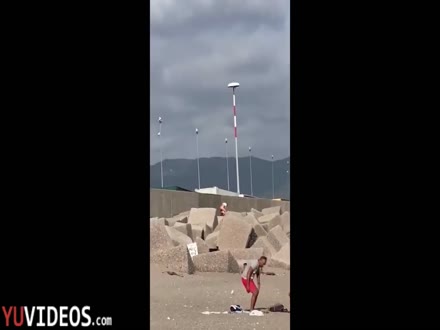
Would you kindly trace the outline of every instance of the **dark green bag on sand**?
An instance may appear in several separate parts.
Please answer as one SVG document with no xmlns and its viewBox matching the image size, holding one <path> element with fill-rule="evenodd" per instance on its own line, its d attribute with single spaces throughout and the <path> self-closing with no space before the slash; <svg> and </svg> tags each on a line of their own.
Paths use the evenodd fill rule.
<svg viewBox="0 0 440 330">
<path fill-rule="evenodd" d="M 275 304 L 270 307 L 269 306 L 269 311 L 272 312 L 287 312 L 287 309 L 283 306 L 285 305 L 277 303 Z"/>
</svg>

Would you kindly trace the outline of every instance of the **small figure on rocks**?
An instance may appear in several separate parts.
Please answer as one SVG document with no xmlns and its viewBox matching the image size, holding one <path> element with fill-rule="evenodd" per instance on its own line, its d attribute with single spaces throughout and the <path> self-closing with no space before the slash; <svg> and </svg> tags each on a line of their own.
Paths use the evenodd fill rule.
<svg viewBox="0 0 440 330">
<path fill-rule="evenodd" d="M 227 203 L 223 202 L 221 206 L 220 207 L 220 214 L 221 216 L 225 216 L 226 212 L 227 212 L 226 207 L 227 207 Z"/>
<path fill-rule="evenodd" d="M 247 292 L 248 293 L 252 293 L 250 309 L 251 311 L 255 309 L 255 306 L 261 286 L 260 279 L 260 274 L 268 259 L 264 256 L 262 256 L 257 260 L 252 260 L 244 264 L 244 269 L 241 276 L 242 282 Z M 257 287 L 255 284 L 254 279 L 255 275 L 257 278 Z"/>
</svg>

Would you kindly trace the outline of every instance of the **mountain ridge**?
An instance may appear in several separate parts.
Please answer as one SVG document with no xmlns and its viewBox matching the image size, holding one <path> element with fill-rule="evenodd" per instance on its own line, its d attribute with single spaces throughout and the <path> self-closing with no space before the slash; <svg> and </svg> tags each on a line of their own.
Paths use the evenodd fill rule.
<svg viewBox="0 0 440 330">
<path fill-rule="evenodd" d="M 163 162 L 164 186 L 178 186 L 193 191 L 198 188 L 197 165 L 197 159 L 165 159 Z M 227 176 L 226 157 L 199 158 L 201 188 L 217 186 L 218 188 L 228 190 L 227 181 Z M 252 176 L 253 196 L 263 198 L 272 198 L 272 161 L 254 157 L 252 157 Z M 285 158 L 273 161 L 274 175 L 274 186 L 275 198 L 290 199 L 290 157 Z M 239 157 L 240 193 L 251 195 L 250 174 L 250 162 L 249 157 Z M 160 166 L 160 162 L 150 165 L 150 188 L 161 188 Z M 228 157 L 229 169 L 229 173 L 230 191 L 236 191 L 236 166 L 235 157 Z"/>
</svg>

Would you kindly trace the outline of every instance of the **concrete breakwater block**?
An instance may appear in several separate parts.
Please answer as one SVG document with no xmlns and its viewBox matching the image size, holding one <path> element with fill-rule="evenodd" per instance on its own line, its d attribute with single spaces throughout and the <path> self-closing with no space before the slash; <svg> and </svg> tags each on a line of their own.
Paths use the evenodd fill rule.
<svg viewBox="0 0 440 330">
<path fill-rule="evenodd" d="M 259 219 L 259 217 L 260 217 L 264 215 L 263 213 L 253 208 L 251 209 L 251 213 L 256 217 L 254 218 Z"/>
<path fill-rule="evenodd" d="M 268 214 L 277 213 L 279 216 L 281 213 L 281 206 L 275 206 L 273 207 L 265 208 L 260 212 L 266 215 Z"/>
<path fill-rule="evenodd" d="M 221 272 L 238 273 L 240 272 L 240 268 L 236 260 L 229 251 L 215 251 L 217 252 L 204 253 L 193 257 L 193 261 L 196 271 L 203 272 Z"/>
<path fill-rule="evenodd" d="M 174 245 L 176 246 L 181 245 L 185 245 L 189 244 L 193 242 L 193 240 L 189 237 L 175 228 L 173 227 L 166 226 L 165 228 L 166 228 L 168 234 L 172 240 Z"/>
<path fill-rule="evenodd" d="M 222 226 L 219 232 L 218 240 L 217 244 L 220 250 L 232 249 L 237 248 L 246 248 L 252 231 L 252 226 L 243 219 L 233 215 L 226 214 L 222 221 Z"/>
<path fill-rule="evenodd" d="M 168 225 L 168 223 L 166 219 L 165 218 L 161 218 L 155 217 L 154 218 L 150 218 L 150 224 L 155 223 L 159 223 L 164 225 Z"/>
<path fill-rule="evenodd" d="M 181 245 L 175 247 L 156 251 L 150 254 L 150 262 L 153 263 L 165 266 L 169 269 L 177 272 L 181 272 L 189 274 L 193 274 L 195 271 L 195 267 L 188 250 L 187 246 Z"/>
<path fill-rule="evenodd" d="M 194 242 L 197 237 L 204 239 L 207 235 L 205 235 L 205 226 L 201 225 L 191 225 L 192 231 L 193 241 L 194 239 Z"/>
<path fill-rule="evenodd" d="M 273 213 L 271 214 L 265 215 L 259 218 L 258 220 L 260 224 L 265 225 L 267 226 L 268 230 L 269 230 L 276 226 L 277 225 L 281 225 L 281 218 L 279 214 Z"/>
<path fill-rule="evenodd" d="M 277 253 L 277 252 L 273 246 L 272 246 L 267 237 L 263 236 L 264 237 L 259 237 L 256 241 L 251 247 L 251 249 L 263 248 L 263 254 L 264 255 L 268 258 L 270 258 Z"/>
<path fill-rule="evenodd" d="M 286 211 L 281 216 L 281 225 L 283 229 L 283 230 L 286 234 L 289 233 L 290 235 L 290 225 L 291 221 L 290 217 L 290 213 Z"/>
<path fill-rule="evenodd" d="M 166 249 L 174 246 L 173 242 L 168 233 L 164 224 L 159 221 L 154 221 L 150 223 L 150 250 Z"/>
<path fill-rule="evenodd" d="M 285 269 L 290 270 L 290 242 L 288 242 L 271 258 L 269 263 L 271 267 L 276 267 Z"/>
<path fill-rule="evenodd" d="M 197 245 L 198 254 L 207 253 L 209 253 L 210 249 L 209 245 L 203 240 L 201 238 L 197 237 L 195 241 Z"/>
<path fill-rule="evenodd" d="M 206 237 L 205 242 L 208 246 L 211 249 L 215 249 L 218 247 L 217 242 L 218 244 L 219 231 L 212 233 Z"/>
<path fill-rule="evenodd" d="M 186 223 L 176 222 L 173 227 L 174 228 L 179 231 L 181 232 L 190 238 L 194 241 L 192 233 L 192 228 L 191 224 Z"/>
<path fill-rule="evenodd" d="M 217 225 L 217 220 L 216 209 L 214 208 L 191 208 L 188 218 L 188 223 L 192 224 L 193 225 L 205 226 L 205 225 L 209 226 L 212 230 L 213 231 L 214 230 L 216 225 Z"/>
<path fill-rule="evenodd" d="M 230 249 L 228 250 L 231 254 L 236 260 L 251 260 L 258 259 L 262 256 L 264 255 L 263 248 L 260 248 L 256 247 L 258 248 L 240 249 Z"/>
<path fill-rule="evenodd" d="M 289 238 L 287 236 L 280 225 L 275 226 L 277 227 L 272 228 L 269 232 L 267 236 L 268 239 L 271 244 L 275 249 L 278 252 L 285 244 L 290 242 Z"/>
<path fill-rule="evenodd" d="M 169 226 L 174 226 L 176 222 L 177 223 L 187 223 L 188 221 L 188 217 L 186 216 L 178 216 L 180 215 L 169 218 L 166 218 L 166 220 Z"/>
</svg>

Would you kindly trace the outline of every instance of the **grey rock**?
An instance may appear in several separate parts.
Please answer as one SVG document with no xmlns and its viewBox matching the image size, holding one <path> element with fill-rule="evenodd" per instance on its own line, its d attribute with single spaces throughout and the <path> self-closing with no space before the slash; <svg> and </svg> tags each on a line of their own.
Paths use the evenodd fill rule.
<svg viewBox="0 0 440 330">
<path fill-rule="evenodd" d="M 215 251 L 217 252 L 204 253 L 193 257 L 193 262 L 195 266 L 196 271 L 203 272 L 221 272 L 238 273 L 240 272 L 240 268 L 236 260 L 229 251 Z"/>
<path fill-rule="evenodd" d="M 277 226 L 271 229 L 268 234 L 267 237 L 272 246 L 274 247 L 277 252 L 287 243 L 290 243 L 290 241 L 280 225 L 277 225 Z"/>
<path fill-rule="evenodd" d="M 281 206 L 275 206 L 273 207 L 265 208 L 260 212 L 266 215 L 268 214 L 277 213 L 279 216 L 281 213 Z"/>
<path fill-rule="evenodd" d="M 193 241 L 192 239 L 180 231 L 173 227 L 166 226 L 165 228 L 166 228 L 168 234 L 172 240 L 174 245 L 176 246 L 181 245 L 185 245 L 192 243 Z"/>
<path fill-rule="evenodd" d="M 211 249 L 215 249 L 219 246 L 217 245 L 218 241 L 219 231 L 212 233 L 206 237 L 205 242 L 208 246 Z"/>
<path fill-rule="evenodd" d="M 250 260 L 259 259 L 262 255 L 263 257 L 264 249 L 262 248 L 251 248 L 247 249 L 230 249 L 228 250 L 231 254 L 237 261 L 240 260 Z"/>
<path fill-rule="evenodd" d="M 264 237 L 259 237 L 256 241 L 252 246 L 251 249 L 258 248 L 262 248 L 263 250 L 263 254 L 268 258 L 270 258 L 277 253 L 277 252 L 273 246 L 272 246 L 267 237 L 263 236 Z"/>
<path fill-rule="evenodd" d="M 222 226 L 219 232 L 218 240 L 217 244 L 220 250 L 232 249 L 237 248 L 246 248 L 252 231 L 252 226 L 243 219 L 230 214 L 226 214 L 222 221 Z"/>
<path fill-rule="evenodd" d="M 174 228 L 177 230 L 181 232 L 190 238 L 191 238 L 192 241 L 194 241 L 192 232 L 192 228 L 191 224 L 186 223 L 176 222 L 173 227 Z"/>
<path fill-rule="evenodd" d="M 195 271 L 195 267 L 188 250 L 187 246 L 181 245 L 175 247 L 156 251 L 156 252 L 150 254 L 150 262 L 156 264 L 162 265 L 173 271 L 186 273 L 189 274 L 193 274 Z"/>
<path fill-rule="evenodd" d="M 195 241 L 197 245 L 198 254 L 207 253 L 209 253 L 210 249 L 209 245 L 203 240 L 201 238 L 197 237 Z"/>
<path fill-rule="evenodd" d="M 271 267 L 276 267 L 285 269 L 289 270 L 290 268 L 290 242 L 288 242 L 271 258 L 269 263 Z"/>
<path fill-rule="evenodd" d="M 281 216 L 281 225 L 285 233 L 290 235 L 290 225 L 291 221 L 290 217 L 290 213 L 286 211 Z"/>
<path fill-rule="evenodd" d="M 154 221 L 150 223 L 150 250 L 154 251 L 160 249 L 164 249 L 169 248 L 174 246 L 174 245 L 166 229 L 166 227 L 163 222 L 158 221 Z"/>
</svg>

